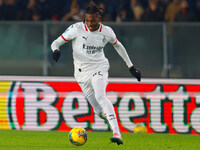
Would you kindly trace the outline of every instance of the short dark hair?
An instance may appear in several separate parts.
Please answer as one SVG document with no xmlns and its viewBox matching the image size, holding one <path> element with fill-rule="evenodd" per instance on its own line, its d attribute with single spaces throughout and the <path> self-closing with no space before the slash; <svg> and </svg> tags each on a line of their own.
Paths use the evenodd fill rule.
<svg viewBox="0 0 200 150">
<path fill-rule="evenodd" d="M 89 4 L 86 8 L 85 10 L 85 14 L 97 14 L 101 15 L 101 13 L 99 9 L 96 5 L 93 4 Z"/>
</svg>

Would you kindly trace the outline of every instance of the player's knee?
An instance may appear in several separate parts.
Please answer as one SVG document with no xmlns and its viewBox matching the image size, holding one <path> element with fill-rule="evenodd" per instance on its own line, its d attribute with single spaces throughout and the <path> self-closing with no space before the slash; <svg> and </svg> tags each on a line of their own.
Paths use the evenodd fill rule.
<svg viewBox="0 0 200 150">
<path fill-rule="evenodd" d="M 99 104 L 102 106 L 103 104 L 106 100 L 106 96 L 103 94 L 95 94 L 95 97 Z"/>
<path fill-rule="evenodd" d="M 93 107 L 95 114 L 97 114 L 99 117 L 99 114 L 101 114 L 103 110 L 101 106 L 97 106 L 99 107 Z"/>
</svg>

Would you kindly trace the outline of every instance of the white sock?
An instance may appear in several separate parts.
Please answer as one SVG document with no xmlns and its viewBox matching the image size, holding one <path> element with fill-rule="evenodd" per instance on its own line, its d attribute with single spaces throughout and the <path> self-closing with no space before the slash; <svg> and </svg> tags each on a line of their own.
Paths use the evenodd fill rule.
<svg viewBox="0 0 200 150">
<path fill-rule="evenodd" d="M 120 131 L 118 127 L 115 127 L 113 130 L 113 134 L 116 133 L 120 136 L 121 136 Z"/>
</svg>

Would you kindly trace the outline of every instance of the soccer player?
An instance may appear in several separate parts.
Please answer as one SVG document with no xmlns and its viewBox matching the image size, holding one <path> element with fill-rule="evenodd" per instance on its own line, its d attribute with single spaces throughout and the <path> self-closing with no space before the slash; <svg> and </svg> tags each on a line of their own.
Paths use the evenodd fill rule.
<svg viewBox="0 0 200 150">
<path fill-rule="evenodd" d="M 134 67 L 125 49 L 121 43 L 117 39 L 115 34 L 111 28 L 102 24 L 101 21 L 102 18 L 99 9 L 96 5 L 89 5 L 86 9 L 84 21 L 76 23 L 70 26 L 62 35 L 52 42 L 51 47 L 53 54 L 53 59 L 57 62 L 61 54 L 60 53 L 59 47 L 70 40 L 72 40 L 73 53 L 74 65 L 74 74 L 75 78 L 80 86 L 87 101 L 91 104 L 94 109 L 95 113 L 100 117 L 108 122 L 113 132 L 113 136 L 110 138 L 111 142 L 114 142 L 118 144 L 124 144 L 121 136 L 113 106 L 106 96 L 106 87 L 108 83 L 108 77 L 109 63 L 103 52 L 104 47 L 108 42 L 112 44 L 118 53 L 122 58 L 125 62 L 129 69 L 131 74 L 139 81 L 141 80 L 141 74 L 139 70 Z"/>
</svg>

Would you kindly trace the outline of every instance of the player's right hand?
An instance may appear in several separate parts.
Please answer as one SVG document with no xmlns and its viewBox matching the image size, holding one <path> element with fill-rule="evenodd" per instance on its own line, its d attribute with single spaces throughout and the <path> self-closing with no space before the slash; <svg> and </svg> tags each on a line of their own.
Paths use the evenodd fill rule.
<svg viewBox="0 0 200 150">
<path fill-rule="evenodd" d="M 130 73 L 135 77 L 136 77 L 139 82 L 141 81 L 141 72 L 133 66 L 129 68 Z"/>
<path fill-rule="evenodd" d="M 53 59 L 57 62 L 60 56 L 61 55 L 60 50 L 56 49 L 57 50 L 53 51 L 53 56 L 52 54 Z"/>
</svg>

